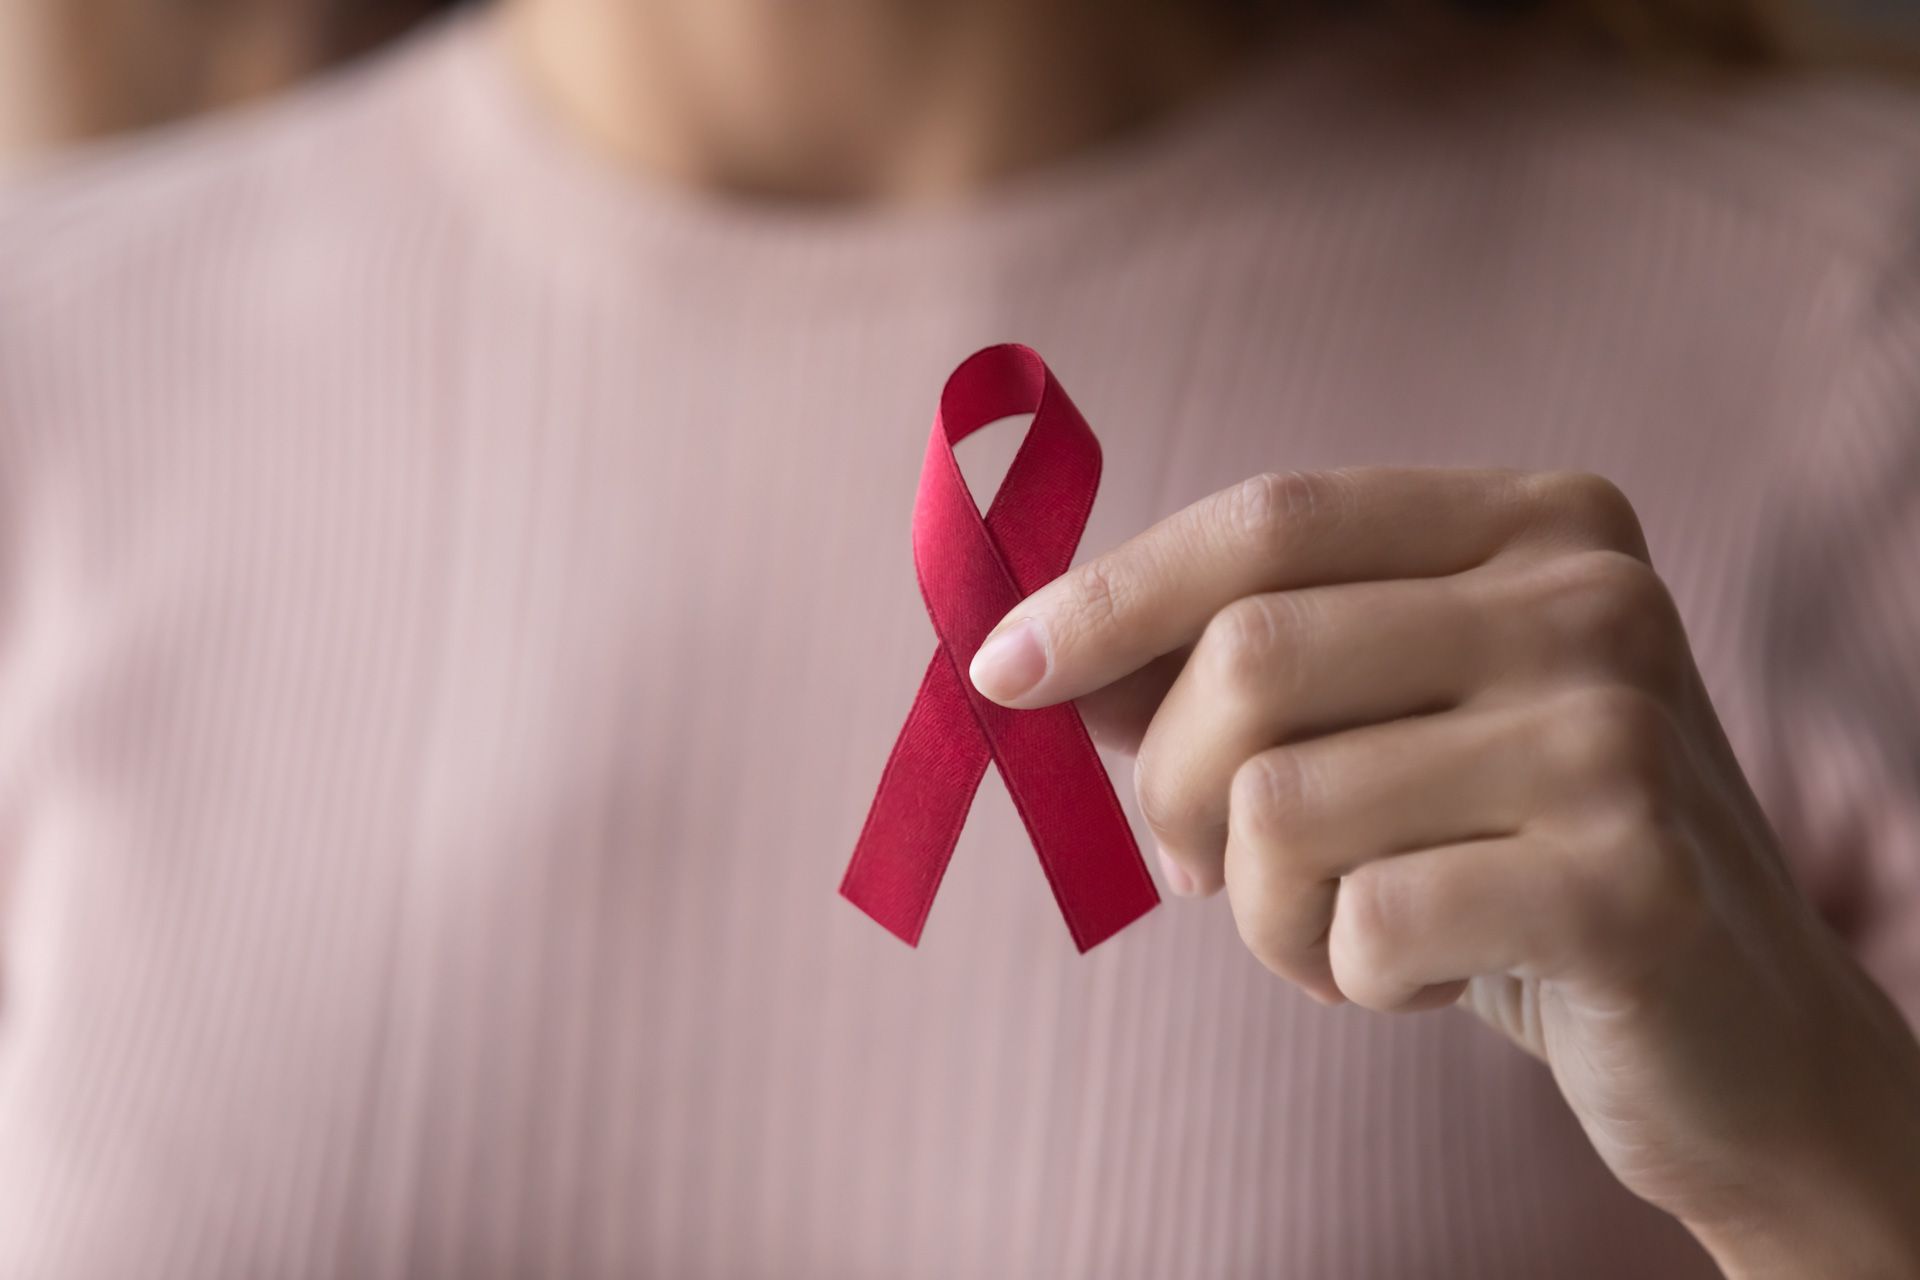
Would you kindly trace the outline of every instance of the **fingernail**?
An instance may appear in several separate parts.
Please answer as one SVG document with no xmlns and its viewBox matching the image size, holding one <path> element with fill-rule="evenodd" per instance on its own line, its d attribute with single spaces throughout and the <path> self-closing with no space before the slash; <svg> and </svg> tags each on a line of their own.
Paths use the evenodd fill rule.
<svg viewBox="0 0 1920 1280">
<path fill-rule="evenodd" d="M 1180 896 L 1191 896 L 1195 891 L 1196 885 L 1189 873 L 1170 857 L 1166 850 L 1156 847 L 1156 851 L 1163 874 L 1171 891 Z"/>
<path fill-rule="evenodd" d="M 991 638 L 977 651 L 970 665 L 969 675 L 976 688 L 984 695 L 998 702 L 1006 702 L 1024 695 L 1037 685 L 1047 671 L 1047 656 L 1040 624 L 1032 619 L 1022 619 L 1010 628 Z"/>
</svg>

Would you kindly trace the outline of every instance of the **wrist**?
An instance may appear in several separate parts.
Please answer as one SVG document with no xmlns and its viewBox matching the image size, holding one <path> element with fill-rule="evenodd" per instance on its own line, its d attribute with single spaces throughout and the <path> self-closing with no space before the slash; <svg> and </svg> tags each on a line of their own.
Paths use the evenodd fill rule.
<svg viewBox="0 0 1920 1280">
<path fill-rule="evenodd" d="M 1889 1280 L 1909 1280 L 1920 1275 L 1920 1230 L 1914 1226 L 1915 1211 L 1910 1205 L 1906 1211 L 1857 1204 L 1842 1206 L 1830 1204 L 1782 1206 L 1765 1222 L 1751 1221 L 1739 1226 L 1691 1227 L 1693 1233 L 1728 1280 Z"/>
<path fill-rule="evenodd" d="M 1799 1133 L 1800 1141 L 1755 1156 L 1743 1175 L 1741 1192 L 1729 1195 L 1716 1212 L 1685 1223 L 1730 1280 L 1805 1280 L 1912 1280 L 1920 1275 L 1920 1056 L 1903 1024 L 1894 1043 L 1863 1046 L 1858 1054 L 1834 1055 L 1846 1065 L 1823 1083 L 1819 1105 L 1782 1128 Z"/>
</svg>

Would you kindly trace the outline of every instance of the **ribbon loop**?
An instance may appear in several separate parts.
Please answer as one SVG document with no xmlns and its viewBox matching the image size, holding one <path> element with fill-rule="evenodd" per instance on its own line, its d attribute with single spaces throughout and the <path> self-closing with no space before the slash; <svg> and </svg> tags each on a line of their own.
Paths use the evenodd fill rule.
<svg viewBox="0 0 1920 1280">
<path fill-rule="evenodd" d="M 1108 777 L 1077 712 L 1070 703 L 1026 712 L 1005 709 L 977 694 L 966 674 L 974 654 L 996 623 L 1027 595 L 1068 568 L 1097 492 L 1101 459 L 1095 436 L 1035 351 L 1009 343 L 980 351 L 958 366 L 943 390 L 922 468 L 913 521 L 914 560 L 921 592 L 939 642 L 886 768 L 840 889 L 844 896 L 910 945 L 916 945 L 988 761 L 996 764 L 1032 841 L 1077 948 L 1086 951 L 1156 905 L 1159 899 Z M 990 423 L 1029 411 L 1035 416 L 983 519 L 953 455 L 953 445 Z"/>
</svg>

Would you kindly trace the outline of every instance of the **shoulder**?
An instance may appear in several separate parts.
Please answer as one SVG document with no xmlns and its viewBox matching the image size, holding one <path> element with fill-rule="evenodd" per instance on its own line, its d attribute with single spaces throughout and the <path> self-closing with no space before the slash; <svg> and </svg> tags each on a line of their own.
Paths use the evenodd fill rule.
<svg viewBox="0 0 1920 1280">
<path fill-rule="evenodd" d="M 1728 216 L 1766 223 L 1868 269 L 1906 264 L 1920 235 L 1920 86 L 1861 74 L 1814 70 L 1760 74 L 1714 82 L 1645 78 L 1615 89 L 1617 108 L 1604 128 L 1591 121 L 1573 142 L 1601 148 L 1611 143 L 1634 157 L 1648 180 L 1720 205 Z"/>
<path fill-rule="evenodd" d="M 1740 307 L 1738 273 L 1794 273 L 1795 288 L 1772 295 L 1791 349 L 1778 351 L 1778 366 L 1800 370 L 1781 385 L 1794 407 L 1782 419 L 1787 435 L 1777 453 L 1778 511 L 1812 513 L 1794 535 L 1836 564 L 1845 559 L 1835 539 L 1853 539 L 1856 547 L 1902 523 L 1912 537 L 1912 507 L 1920 495 L 1920 83 L 1839 70 L 1757 75 L 1715 83 L 1612 76 L 1597 80 L 1593 100 L 1610 106 L 1563 107 L 1578 124 L 1563 133 L 1556 163 L 1589 171 L 1618 169 L 1617 184 L 1641 187 L 1646 200 L 1686 205 L 1697 212 L 1698 242 L 1743 240 L 1751 251 L 1726 257 L 1721 308 Z"/>
<path fill-rule="evenodd" d="M 418 172 L 419 153 L 431 145 L 420 125 L 429 98 L 423 85 L 450 34 L 443 22 L 369 58 L 260 104 L 75 148 L 0 183 L 0 360 L 23 330 L 37 332 L 102 306 L 118 308 L 160 285 L 268 265 L 286 249 L 324 251 L 342 232 L 382 216 L 381 204 L 408 186 L 388 179 Z"/>
<path fill-rule="evenodd" d="M 1413 90 L 1398 118 L 1423 117 L 1413 130 L 1462 171 L 1466 205 L 1538 258 L 1585 254 L 1627 274 L 1621 311 L 1657 305 L 1688 305 L 1702 330 L 1733 329 L 1784 345 L 1775 372 L 1812 418 L 1835 412 L 1865 379 L 1885 388 L 1889 365 L 1920 366 L 1920 78 L 1823 68 L 1707 73 L 1643 67 L 1612 59 L 1542 54 L 1498 67 L 1466 88 Z"/>
<path fill-rule="evenodd" d="M 1609 137 L 1669 199 L 1694 201 L 1731 236 L 1745 235 L 1803 269 L 1807 339 L 1827 368 L 1811 417 L 1825 428 L 1809 434 L 1800 453 L 1827 449 L 1836 432 L 1897 428 L 1904 447 L 1920 440 L 1920 86 L 1857 75 L 1812 72 L 1763 78 L 1717 87 L 1650 84 L 1628 96 Z"/>
<path fill-rule="evenodd" d="M 1409 189 L 1416 175 L 1425 188 L 1496 209 L 1567 203 L 1598 231 L 1632 232 L 1636 221 L 1689 209 L 1720 218 L 1725 229 L 1794 238 L 1806 250 L 1869 260 L 1900 253 L 1920 225 L 1920 73 L 1909 82 L 1884 74 L 1819 67 L 1732 71 L 1686 70 L 1495 36 L 1420 39 L 1377 32 L 1336 34 L 1313 63 L 1334 92 L 1314 100 L 1311 126 L 1322 150 L 1315 172 Z M 1295 172 L 1273 176 L 1269 185 L 1300 180 Z M 1277 96 L 1283 111 L 1299 105 Z"/>
<path fill-rule="evenodd" d="M 436 86 L 451 31 L 430 28 L 367 60 L 257 106 L 80 149 L 0 187 L 0 469 L 18 477 L 60 470 L 59 457 L 108 458 L 124 455 L 128 437 L 154 432 L 227 432 L 237 438 L 279 422 L 285 415 L 242 398 L 316 400 L 350 377 L 359 361 L 412 322 L 417 280 L 434 280 L 444 254 L 459 252 L 458 205 L 434 161 L 444 103 Z"/>
</svg>

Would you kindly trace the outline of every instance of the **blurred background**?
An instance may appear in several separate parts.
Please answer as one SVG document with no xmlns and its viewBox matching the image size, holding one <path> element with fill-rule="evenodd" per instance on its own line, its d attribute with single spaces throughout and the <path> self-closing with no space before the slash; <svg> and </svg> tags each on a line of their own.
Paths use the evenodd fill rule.
<svg viewBox="0 0 1920 1280">
<path fill-rule="evenodd" d="M 442 11 L 458 7 L 467 0 L 0 0 L 0 175 L 64 143 L 151 125 L 256 97 L 368 50 Z M 1810 0 L 1862 46 L 1908 50 L 1920 39 L 1920 0 Z"/>
</svg>

